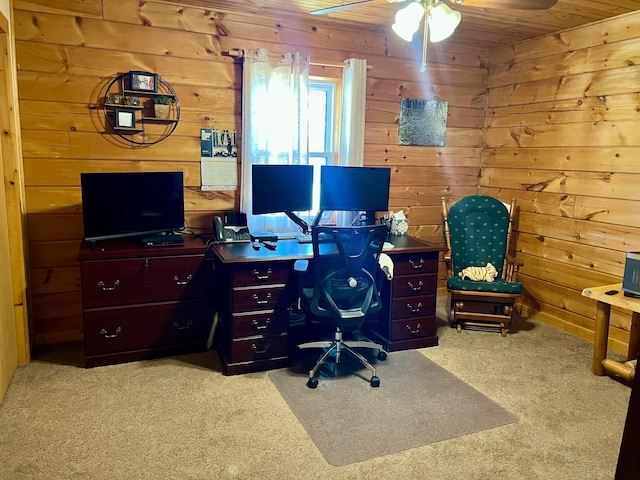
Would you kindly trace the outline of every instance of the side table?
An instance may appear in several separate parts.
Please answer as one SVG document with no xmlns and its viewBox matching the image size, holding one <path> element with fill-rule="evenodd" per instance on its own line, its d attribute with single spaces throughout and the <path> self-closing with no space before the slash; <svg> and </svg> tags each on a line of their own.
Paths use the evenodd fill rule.
<svg viewBox="0 0 640 480">
<path fill-rule="evenodd" d="M 635 365 L 629 361 L 638 359 L 640 343 L 640 299 L 624 296 L 621 283 L 587 288 L 582 291 L 583 296 L 597 300 L 597 307 L 592 370 L 593 374 L 602 376 L 608 372 L 632 381 L 635 375 Z M 632 315 L 627 362 L 619 362 L 612 359 L 606 359 L 611 306 L 632 311 Z M 607 295 L 605 292 L 615 291 L 618 293 Z"/>
</svg>

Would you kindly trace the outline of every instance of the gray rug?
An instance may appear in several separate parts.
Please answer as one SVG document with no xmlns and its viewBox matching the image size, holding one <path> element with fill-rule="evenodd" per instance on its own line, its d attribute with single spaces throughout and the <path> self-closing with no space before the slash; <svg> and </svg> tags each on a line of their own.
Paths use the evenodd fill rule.
<svg viewBox="0 0 640 480">
<path fill-rule="evenodd" d="M 307 374 L 303 367 L 270 371 L 269 377 L 307 432 L 327 462 L 334 466 L 342 466 L 448 439 L 517 422 L 517 417 L 427 358 L 418 351 L 410 350 L 390 353 L 386 361 L 377 361 L 376 366 L 381 382 L 378 388 L 371 387 L 368 381 L 370 377 L 368 370 L 346 365 L 338 376 L 321 375 L 319 386 L 312 390 L 306 386 Z"/>
</svg>

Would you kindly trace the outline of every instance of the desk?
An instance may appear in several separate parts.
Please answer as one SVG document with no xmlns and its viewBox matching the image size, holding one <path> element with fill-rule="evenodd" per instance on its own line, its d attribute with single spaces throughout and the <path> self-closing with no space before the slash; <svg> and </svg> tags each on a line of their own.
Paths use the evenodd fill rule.
<svg viewBox="0 0 640 480">
<path fill-rule="evenodd" d="M 632 311 L 632 317 L 627 361 L 638 359 L 640 343 L 640 299 L 624 296 L 621 283 L 604 286 L 587 288 L 583 290 L 582 295 L 597 300 L 597 307 L 592 372 L 596 375 L 604 375 L 608 372 L 618 375 L 628 380 L 633 380 L 635 373 L 635 367 L 625 363 L 606 358 L 611 305 Z M 613 290 L 618 291 L 613 295 L 608 295 L 604 293 Z"/>
<path fill-rule="evenodd" d="M 218 318 L 215 343 L 226 374 L 238 374 L 288 366 L 297 344 L 295 336 L 290 334 L 289 315 L 298 298 L 293 265 L 297 259 L 309 259 L 313 257 L 312 244 L 300 244 L 295 240 L 280 240 L 275 251 L 262 248 L 255 250 L 248 243 L 228 243 L 214 245 L 211 249 L 210 265 L 214 272 L 214 289 L 213 296 Z M 446 250 L 445 244 L 432 244 L 407 236 L 389 236 L 388 241 L 394 244 L 394 248 L 385 251 L 394 261 L 394 279 L 390 282 L 385 280 L 382 290 L 383 309 L 367 323 L 366 334 L 383 345 L 387 351 L 434 346 L 438 343 L 435 322 L 435 311 L 439 252 Z"/>
</svg>

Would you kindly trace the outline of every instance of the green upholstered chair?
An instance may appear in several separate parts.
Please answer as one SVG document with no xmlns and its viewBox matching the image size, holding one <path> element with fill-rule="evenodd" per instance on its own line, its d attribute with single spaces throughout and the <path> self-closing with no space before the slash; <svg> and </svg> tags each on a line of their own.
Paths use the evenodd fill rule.
<svg viewBox="0 0 640 480">
<path fill-rule="evenodd" d="M 476 195 L 466 197 L 453 204 L 447 212 L 447 200 L 442 197 L 442 208 L 444 219 L 444 232 L 448 250 L 444 256 L 448 275 L 446 286 L 450 297 L 449 314 L 449 321 L 459 332 L 465 326 L 498 328 L 505 337 L 514 313 L 514 304 L 522 289 L 522 284 L 516 280 L 519 265 L 509 251 L 515 205 L 514 199 L 509 207 L 493 197 Z M 489 262 L 497 269 L 497 275 L 493 281 L 471 280 L 460 273 L 467 267 L 486 267 Z"/>
</svg>

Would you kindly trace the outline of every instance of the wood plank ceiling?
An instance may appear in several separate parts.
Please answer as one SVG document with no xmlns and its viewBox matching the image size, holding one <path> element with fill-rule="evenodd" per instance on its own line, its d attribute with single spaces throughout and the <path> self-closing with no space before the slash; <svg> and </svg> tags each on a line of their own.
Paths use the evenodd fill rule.
<svg viewBox="0 0 640 480">
<path fill-rule="evenodd" d="M 453 36 L 448 39 L 447 43 L 454 45 L 477 47 L 489 49 L 514 43 L 524 40 L 609 18 L 640 9 L 640 0 L 558 0 L 556 5 L 546 10 L 519 10 L 508 8 L 484 8 L 473 6 L 456 5 L 452 0 L 446 0 L 452 8 L 462 13 L 462 20 Z M 370 28 L 395 35 L 391 29 L 396 11 L 409 4 L 405 2 L 379 5 L 369 4 L 342 11 L 324 15 L 309 15 L 309 11 L 353 2 L 357 0 L 235 0 L 231 2 L 227 0 L 181 0 L 180 3 L 210 8 L 223 12 L 230 11 L 272 16 L 276 13 L 284 16 L 304 14 L 310 21 L 323 22 L 328 21 L 348 27 L 355 22 L 366 25 Z M 474 5 L 482 2 L 473 0 Z"/>
</svg>

